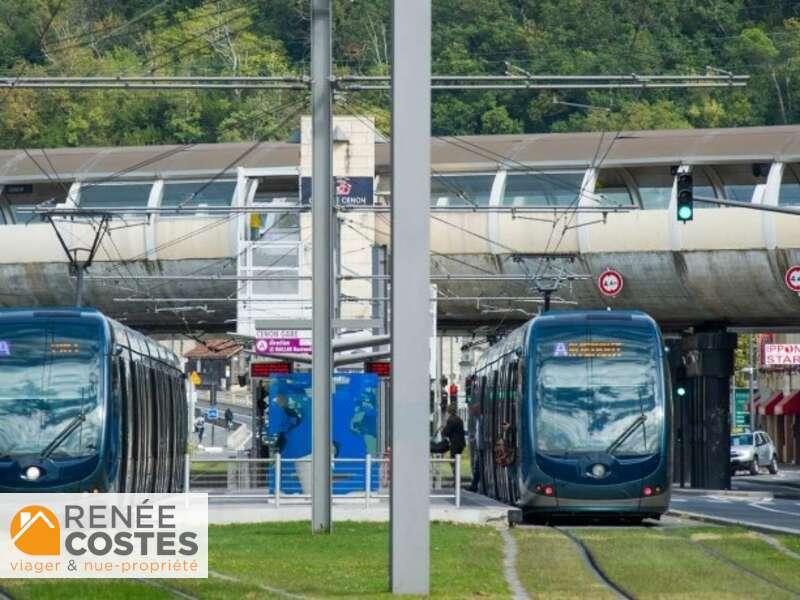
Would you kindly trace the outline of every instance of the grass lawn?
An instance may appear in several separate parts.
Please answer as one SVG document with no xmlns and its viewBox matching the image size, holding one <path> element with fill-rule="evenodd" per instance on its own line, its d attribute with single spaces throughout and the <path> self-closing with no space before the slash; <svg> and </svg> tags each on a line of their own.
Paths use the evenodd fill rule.
<svg viewBox="0 0 800 600">
<path fill-rule="evenodd" d="M 787 548 L 800 555 L 800 536 L 791 536 L 787 535 L 777 536 L 772 536 L 777 539 Z"/>
<path fill-rule="evenodd" d="M 272 524 L 215 526 L 210 527 L 209 569 L 234 578 L 237 583 L 212 577 L 207 580 L 164 580 L 162 584 L 199 598 L 217 599 L 278 597 L 259 585 L 316 597 L 388 597 L 388 524 L 336 523 L 333 536 L 311 536 L 308 523 L 278 523 Z M 509 598 L 502 568 L 502 543 L 499 533 L 492 528 L 462 526 L 434 523 L 431 528 L 431 596 L 437 598 Z M 113 598 L 157 599 L 174 597 L 166 590 L 149 587 L 134 581 L 84 581 L 78 582 L 13 580 L 0 582 L 13 598 L 43 600 L 71 598 L 86 600 Z"/>
<path fill-rule="evenodd" d="M 229 465 L 232 464 L 223 460 L 217 461 L 208 461 L 205 460 L 201 461 L 192 461 L 191 466 L 191 476 L 211 474 L 215 475 L 222 475 L 227 474 Z"/>
<path fill-rule="evenodd" d="M 337 523 L 333 536 L 311 536 L 308 523 L 265 524 L 217 526 L 210 527 L 210 570 L 229 577 L 204 580 L 161 580 L 160 588 L 129 580 L 106 581 L 0 580 L 0 585 L 12 598 L 24 600 L 107 599 L 158 600 L 175 597 L 174 590 L 206 600 L 279 598 L 275 589 L 314 598 L 388 598 L 388 524 Z M 628 527 L 573 527 L 572 532 L 585 541 L 608 576 L 637 598 L 722 598 L 766 598 L 773 600 L 796 597 L 704 552 L 704 547 L 790 589 L 800 591 L 800 561 L 784 555 L 756 535 L 739 528 L 694 526 L 647 529 Z M 434 523 L 431 528 L 431 585 L 433 598 L 510 598 L 502 569 L 502 539 L 493 528 Z M 553 529 L 523 528 L 511 531 L 518 545 L 517 571 L 524 587 L 536 598 L 604 600 L 611 597 L 582 560 L 571 542 Z M 800 537 L 782 536 L 781 541 L 788 547 L 800 551 Z"/>
<path fill-rule="evenodd" d="M 770 580 L 775 581 L 796 592 L 800 597 L 800 560 L 788 556 L 780 552 L 755 533 L 740 528 L 728 528 L 721 531 L 714 529 L 710 529 L 699 532 L 690 533 L 690 539 L 707 547 L 712 548 L 727 559 L 748 569 Z"/>
<path fill-rule="evenodd" d="M 698 543 L 708 544 L 725 556 L 739 556 L 740 549 L 744 549 L 748 556 L 747 565 L 758 573 L 765 568 L 764 577 L 772 577 L 774 572 L 767 567 L 773 560 L 782 563 L 782 555 L 765 543 L 749 544 L 749 539 L 742 540 L 742 531 L 732 528 L 708 528 L 689 527 L 680 529 L 647 530 L 619 529 L 600 529 L 576 531 L 580 538 L 587 543 L 603 569 L 615 582 L 638 598 L 742 598 L 747 597 L 769 598 L 775 600 L 795 597 L 705 553 Z"/>
<path fill-rule="evenodd" d="M 590 598 L 600 600 L 613 600 L 614 596 L 607 591 L 584 564 L 571 541 L 556 531 L 544 528 L 538 529 L 517 529 L 513 531 L 518 547 L 517 571 L 521 582 L 528 592 L 538 598 L 563 599 L 572 598 Z"/>
</svg>

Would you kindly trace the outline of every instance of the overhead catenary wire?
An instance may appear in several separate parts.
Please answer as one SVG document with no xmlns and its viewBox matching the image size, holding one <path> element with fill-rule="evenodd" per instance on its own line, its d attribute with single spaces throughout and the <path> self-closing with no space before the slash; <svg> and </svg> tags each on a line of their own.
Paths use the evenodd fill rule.
<svg viewBox="0 0 800 600">
<path fill-rule="evenodd" d="M 131 258 L 126 262 L 134 262 L 142 259 L 152 254 L 163 250 L 222 225 L 230 221 L 237 213 L 231 213 L 228 216 L 172 239 L 159 245 L 152 249 L 148 249 L 143 253 Z M 272 129 L 277 130 L 297 114 L 305 103 L 304 101 L 296 101 L 290 104 L 286 107 L 296 108 Z M 117 273 L 124 277 L 119 271 L 119 267 L 117 267 Z M 225 167 L 226 171 L 230 166 Z M 192 212 L 196 212 L 195 208 Z"/>
</svg>

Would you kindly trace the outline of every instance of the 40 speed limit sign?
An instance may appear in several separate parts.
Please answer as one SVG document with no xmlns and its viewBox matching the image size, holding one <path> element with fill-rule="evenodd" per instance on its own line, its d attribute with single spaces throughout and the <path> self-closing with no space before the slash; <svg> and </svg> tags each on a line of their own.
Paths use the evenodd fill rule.
<svg viewBox="0 0 800 600">
<path fill-rule="evenodd" d="M 612 269 L 606 269 L 598 278 L 598 282 L 597 283 L 599 291 L 605 296 L 610 297 L 615 297 L 620 294 L 624 286 L 624 279 L 621 273 Z"/>
</svg>

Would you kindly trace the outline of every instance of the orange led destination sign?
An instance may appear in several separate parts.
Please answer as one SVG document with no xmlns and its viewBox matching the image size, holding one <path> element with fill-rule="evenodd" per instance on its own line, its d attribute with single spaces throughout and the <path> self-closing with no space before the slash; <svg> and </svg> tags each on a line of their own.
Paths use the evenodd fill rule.
<svg viewBox="0 0 800 600">
<path fill-rule="evenodd" d="M 616 358 L 622 356 L 622 343 L 611 341 L 586 341 L 582 342 L 560 342 L 555 344 L 554 356 L 559 357 L 582 358 Z"/>
</svg>

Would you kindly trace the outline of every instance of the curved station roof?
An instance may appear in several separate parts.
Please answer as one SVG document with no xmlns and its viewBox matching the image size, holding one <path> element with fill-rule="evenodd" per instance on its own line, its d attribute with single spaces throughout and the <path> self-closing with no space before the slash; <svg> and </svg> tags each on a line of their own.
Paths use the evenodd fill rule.
<svg viewBox="0 0 800 600">
<path fill-rule="evenodd" d="M 697 203 L 693 221 L 683 224 L 676 220 L 676 166 L 688 166 L 694 177 L 696 195 L 800 209 L 800 126 L 729 129 L 443 137 L 432 141 L 431 223 L 432 271 L 438 290 L 439 326 L 457 328 L 521 321 L 540 310 L 546 286 L 558 282 L 553 307 L 634 308 L 648 312 L 667 328 L 716 324 L 761 327 L 800 327 L 800 298 L 783 283 L 787 269 L 800 262 L 800 217 Z M 83 208 L 188 207 L 188 212 L 125 218 L 98 252 L 91 276 L 119 277 L 115 285 L 98 278 L 87 280 L 87 301 L 137 327 L 167 327 L 175 312 L 158 313 L 151 304 L 127 302 L 149 285 L 158 298 L 182 300 L 227 298 L 235 301 L 182 315 L 188 322 L 223 329 L 236 317 L 237 259 L 244 216 L 204 213 L 206 207 L 240 206 L 258 198 L 298 203 L 303 147 L 300 143 L 231 143 L 171 146 L 0 151 L 0 279 L 10 282 L 0 305 L 69 304 L 75 284 L 62 247 L 51 225 L 32 218 L 26 209 L 44 202 Z M 390 145 L 380 141 L 374 145 L 375 205 L 391 203 Z M 614 297 L 601 294 L 596 279 L 607 269 L 617 270 L 625 278 L 623 291 Z M 76 246 L 92 240 L 92 222 L 64 223 L 65 236 Z M 369 222 L 374 245 L 390 245 L 386 209 Z M 136 277 L 164 277 L 156 282 Z M 307 249 L 310 239 L 297 238 Z"/>
</svg>

